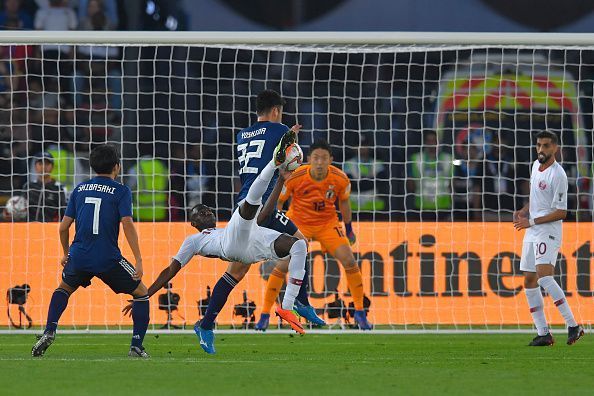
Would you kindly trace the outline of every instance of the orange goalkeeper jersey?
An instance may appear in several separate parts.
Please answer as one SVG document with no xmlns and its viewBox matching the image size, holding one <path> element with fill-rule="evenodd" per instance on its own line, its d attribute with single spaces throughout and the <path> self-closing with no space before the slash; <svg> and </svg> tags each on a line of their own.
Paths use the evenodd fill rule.
<svg viewBox="0 0 594 396">
<path fill-rule="evenodd" d="M 298 225 L 307 225 L 312 226 L 330 223 L 335 223 L 338 219 L 335 206 L 337 199 L 341 201 L 349 199 L 351 187 L 349 179 L 346 174 L 335 166 L 330 165 L 327 177 L 323 180 L 318 182 L 312 179 L 310 175 L 310 165 L 301 165 L 291 176 L 285 183 L 279 199 L 280 201 L 285 202 L 292 196 L 292 200 L 287 215 Z"/>
</svg>

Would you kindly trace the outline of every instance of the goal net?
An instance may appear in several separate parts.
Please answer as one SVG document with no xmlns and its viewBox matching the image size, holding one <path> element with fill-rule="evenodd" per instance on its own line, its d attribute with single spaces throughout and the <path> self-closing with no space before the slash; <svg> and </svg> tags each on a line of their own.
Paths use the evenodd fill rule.
<svg viewBox="0 0 594 396">
<path fill-rule="evenodd" d="M 592 273 L 592 148 L 594 68 L 594 45 L 560 45 L 477 44 L 451 41 L 421 44 L 388 39 L 378 44 L 329 43 L 322 33 L 318 44 L 247 44 L 238 36 L 235 43 L 222 44 L 190 34 L 181 39 L 165 34 L 123 43 L 106 36 L 88 36 L 78 44 L 48 31 L 41 39 L 2 35 L 3 60 L 0 64 L 0 204 L 3 210 L 0 290 L 7 293 L 6 310 L 0 310 L 0 326 L 11 331 L 28 325 L 27 313 L 35 329 L 44 326 L 50 297 L 61 278 L 61 252 L 56 222 L 66 202 L 43 185 L 40 153 L 50 153 L 53 163 L 52 177 L 60 183 L 66 200 L 76 184 L 92 176 L 87 160 L 91 148 L 108 141 L 122 149 L 122 182 L 131 186 L 145 267 L 144 282 L 149 286 L 193 229 L 187 222 L 188 208 L 201 201 L 215 209 L 222 224 L 231 217 L 238 188 L 237 131 L 255 122 L 255 96 L 264 89 L 275 89 L 287 100 L 283 122 L 304 125 L 298 139 L 306 154 L 313 141 L 324 138 L 333 146 L 333 164 L 344 170 L 352 181 L 351 204 L 357 241 L 352 248 L 362 271 L 370 321 L 385 330 L 528 330 L 532 324 L 519 267 L 523 233 L 514 231 L 511 215 L 528 201 L 530 167 L 535 159 L 535 134 L 546 129 L 558 134 L 561 148 L 558 158 L 569 178 L 569 212 L 555 273 L 579 323 L 590 325 L 594 320 Z M 191 325 L 203 315 L 211 290 L 228 265 L 220 260 L 195 258 L 172 281 L 171 289 L 159 291 L 151 301 L 151 327 Z M 313 241 L 310 245 L 310 301 L 333 329 L 350 328 L 350 298 L 343 266 Z M 116 295 L 96 278 L 89 287 L 75 292 L 61 320 L 62 329 L 105 330 L 128 328 L 132 321 L 120 313 L 128 297 Z M 257 263 L 235 289 L 218 319 L 218 329 L 248 329 L 261 313 L 266 281 L 275 263 Z M 554 326 L 564 323 L 551 301 L 546 299 L 546 316 Z M 124 238 L 119 241 L 125 256 L 132 258 Z"/>
</svg>

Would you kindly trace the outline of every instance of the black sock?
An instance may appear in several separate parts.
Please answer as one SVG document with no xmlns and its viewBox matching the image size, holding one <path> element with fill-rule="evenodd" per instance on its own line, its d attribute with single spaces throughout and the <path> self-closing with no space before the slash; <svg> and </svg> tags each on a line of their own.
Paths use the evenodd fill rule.
<svg viewBox="0 0 594 396">
<path fill-rule="evenodd" d="M 55 332 L 60 318 L 67 306 L 70 294 L 65 290 L 58 287 L 54 292 L 51 299 L 50 304 L 48 311 L 47 321 L 45 331 L 45 333 L 51 332 Z"/>
<path fill-rule="evenodd" d="M 310 304 L 308 297 L 309 272 L 308 267 L 308 263 L 306 260 L 305 270 L 305 274 L 298 294 L 296 298 L 296 300 L 306 306 L 309 306 Z"/>
<path fill-rule="evenodd" d="M 200 328 L 207 330 L 212 330 L 217 316 L 225 304 L 229 295 L 238 282 L 238 281 L 229 274 L 226 271 L 216 284 L 214 288 L 205 314 L 200 323 Z"/>
<path fill-rule="evenodd" d="M 132 307 L 133 329 L 133 335 L 131 345 L 139 348 L 142 347 L 143 342 L 148 326 L 150 318 L 149 317 L 149 304 L 148 295 L 146 296 L 134 298 Z"/>
</svg>

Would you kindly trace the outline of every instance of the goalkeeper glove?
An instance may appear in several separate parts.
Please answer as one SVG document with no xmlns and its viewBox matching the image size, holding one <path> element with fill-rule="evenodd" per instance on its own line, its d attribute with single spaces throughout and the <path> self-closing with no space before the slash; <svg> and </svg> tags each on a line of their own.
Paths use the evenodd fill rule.
<svg viewBox="0 0 594 396">
<path fill-rule="evenodd" d="M 353 233 L 352 224 L 350 223 L 345 223 L 346 233 L 348 239 L 351 246 L 355 244 L 356 240 L 356 236 L 354 232 Z"/>
</svg>

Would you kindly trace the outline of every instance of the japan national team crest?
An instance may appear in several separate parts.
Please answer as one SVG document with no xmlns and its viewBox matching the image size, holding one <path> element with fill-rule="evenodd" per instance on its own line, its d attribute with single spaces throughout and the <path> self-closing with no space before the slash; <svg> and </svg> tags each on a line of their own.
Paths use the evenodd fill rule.
<svg viewBox="0 0 594 396">
<path fill-rule="evenodd" d="M 329 188 L 326 192 L 326 199 L 331 199 L 333 198 L 335 194 L 334 189 L 334 185 L 329 185 L 328 188 Z"/>
<path fill-rule="evenodd" d="M 541 190 L 545 190 L 547 186 L 547 185 L 544 181 L 540 181 L 538 185 Z"/>
</svg>

